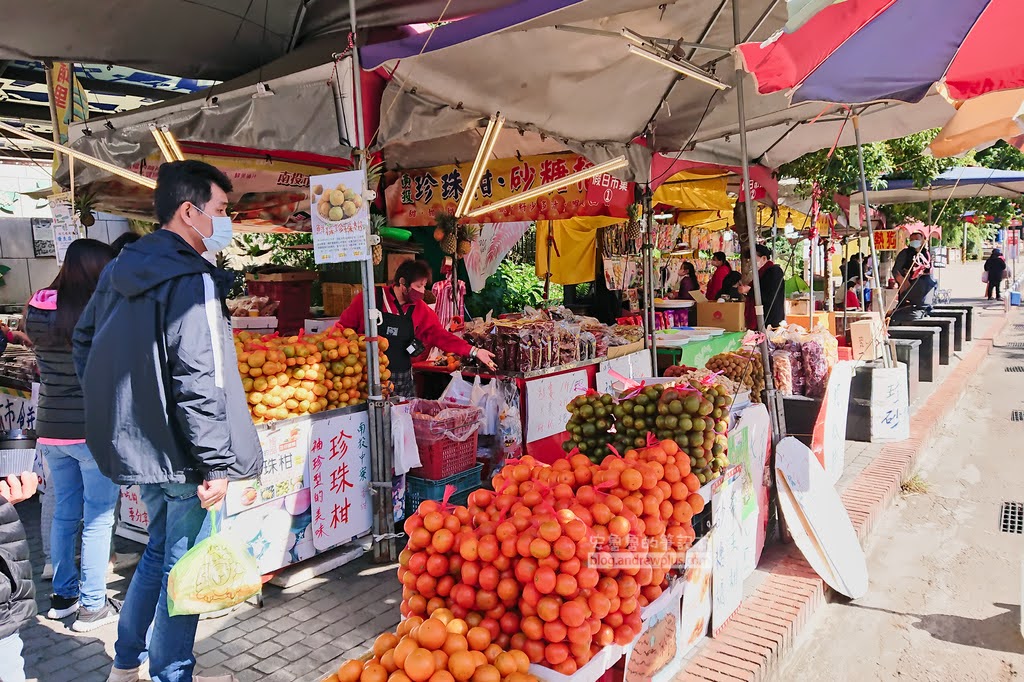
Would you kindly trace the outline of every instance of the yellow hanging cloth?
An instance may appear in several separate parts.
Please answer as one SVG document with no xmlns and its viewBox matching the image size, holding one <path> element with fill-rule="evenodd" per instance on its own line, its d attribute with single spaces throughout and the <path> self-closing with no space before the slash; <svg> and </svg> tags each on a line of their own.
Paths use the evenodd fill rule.
<svg viewBox="0 0 1024 682">
<path fill-rule="evenodd" d="M 557 221 L 537 221 L 537 228 L 535 270 L 538 278 L 544 279 L 548 271 L 548 244 L 549 224 L 553 225 L 550 233 L 554 236 L 554 244 L 550 251 L 550 263 L 551 281 L 558 284 L 571 285 L 594 281 L 596 274 L 597 243 L 596 238 L 598 228 L 622 223 L 624 219 L 609 217 L 578 217 L 572 219 Z"/>
</svg>

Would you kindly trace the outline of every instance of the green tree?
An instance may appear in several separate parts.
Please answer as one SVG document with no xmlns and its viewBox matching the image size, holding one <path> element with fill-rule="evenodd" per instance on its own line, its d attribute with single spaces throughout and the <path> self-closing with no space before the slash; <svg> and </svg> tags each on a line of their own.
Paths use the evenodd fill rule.
<svg viewBox="0 0 1024 682">
<path fill-rule="evenodd" d="M 956 166 L 979 166 L 1004 170 L 1024 170 L 1024 154 L 1002 141 L 980 152 L 972 152 L 957 158 L 937 159 L 923 152 L 939 130 L 934 129 L 895 139 L 863 146 L 865 174 L 869 189 L 884 189 L 890 179 L 910 179 L 919 187 L 927 186 L 940 174 Z M 890 225 L 897 225 L 913 221 L 931 222 L 943 226 L 943 242 L 947 245 L 962 245 L 964 225 L 963 215 L 971 210 L 980 216 L 992 216 L 991 224 L 983 221 L 967 227 L 968 252 L 978 252 L 984 240 L 990 239 L 998 224 L 1006 225 L 1010 218 L 1020 215 L 1020 201 L 989 197 L 976 197 L 945 202 L 935 201 L 930 208 L 927 202 L 888 205 L 881 207 Z M 860 177 L 856 147 L 836 149 L 830 156 L 828 150 L 813 152 L 780 168 L 780 175 L 798 180 L 797 193 L 809 197 L 815 184 L 822 189 L 822 208 L 831 212 L 838 208 L 833 199 L 834 194 L 850 195 L 860 191 Z"/>
</svg>

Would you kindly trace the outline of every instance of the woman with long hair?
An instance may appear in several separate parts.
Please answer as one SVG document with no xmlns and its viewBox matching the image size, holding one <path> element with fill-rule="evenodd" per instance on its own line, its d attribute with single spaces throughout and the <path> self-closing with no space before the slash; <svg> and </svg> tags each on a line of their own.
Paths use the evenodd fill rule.
<svg viewBox="0 0 1024 682">
<path fill-rule="evenodd" d="M 51 484 L 57 496 L 51 534 L 51 552 L 54 571 L 52 596 L 47 618 L 60 619 L 78 613 L 72 628 L 77 632 L 86 632 L 117 620 L 120 605 L 106 596 L 106 580 L 115 507 L 119 492 L 118 486 L 101 473 L 86 444 L 83 394 L 72 360 L 72 337 L 75 326 L 97 285 L 101 274 L 114 255 L 110 245 L 91 239 L 80 239 L 71 243 L 57 277 L 49 287 L 36 292 L 27 307 L 26 330 L 35 348 L 40 375 L 40 386 L 36 425 L 37 443 L 49 467 Z M 75 550 L 81 532 L 81 571 L 75 567 Z"/>
<path fill-rule="evenodd" d="M 688 261 L 684 261 L 681 265 L 680 272 L 680 280 L 677 298 L 681 300 L 693 300 L 691 293 L 693 291 L 699 290 L 700 286 L 695 268 L 692 262 Z"/>
</svg>

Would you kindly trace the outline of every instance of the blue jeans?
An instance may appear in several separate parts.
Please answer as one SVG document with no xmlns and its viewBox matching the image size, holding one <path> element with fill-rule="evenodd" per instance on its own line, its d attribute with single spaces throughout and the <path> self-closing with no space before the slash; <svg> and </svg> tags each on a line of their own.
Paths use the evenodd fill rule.
<svg viewBox="0 0 1024 682">
<path fill-rule="evenodd" d="M 79 597 L 84 608 L 94 610 L 103 607 L 106 602 L 106 578 L 110 556 L 111 534 L 114 521 L 114 510 L 119 494 L 119 487 L 100 472 L 86 444 L 62 446 L 46 445 L 39 446 L 49 466 L 52 486 L 56 495 L 51 535 L 51 557 L 54 568 L 53 587 L 54 594 L 67 598 Z M 84 523 L 81 533 L 82 545 L 80 574 L 75 563 L 75 549 L 80 527 Z"/>
<path fill-rule="evenodd" d="M 18 633 L 16 633 L 0 640 L 0 677 L 0 682 L 25 682 L 24 661 L 22 654 L 23 643 Z"/>
<path fill-rule="evenodd" d="M 169 616 L 167 602 L 167 579 L 171 568 L 195 544 L 209 536 L 208 512 L 201 507 L 195 484 L 165 484 L 141 485 L 142 498 L 147 508 L 149 541 L 132 578 L 119 619 L 114 662 L 114 668 L 129 670 L 140 666 L 148 654 L 151 679 L 155 682 L 191 682 L 196 661 L 193 650 L 199 615 Z"/>
</svg>

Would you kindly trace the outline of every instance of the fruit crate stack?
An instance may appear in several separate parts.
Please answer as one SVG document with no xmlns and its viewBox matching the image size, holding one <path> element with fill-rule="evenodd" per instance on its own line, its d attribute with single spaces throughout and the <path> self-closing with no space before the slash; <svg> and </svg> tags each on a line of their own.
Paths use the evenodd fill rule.
<svg viewBox="0 0 1024 682">
<path fill-rule="evenodd" d="M 482 411 L 478 408 L 424 400 L 413 400 L 411 412 L 418 452 L 421 465 L 409 471 L 407 479 L 406 509 L 415 511 L 424 499 L 443 500 L 451 485 L 450 503 L 463 504 L 470 493 L 480 487 L 482 466 L 476 462 L 478 434 Z"/>
</svg>

